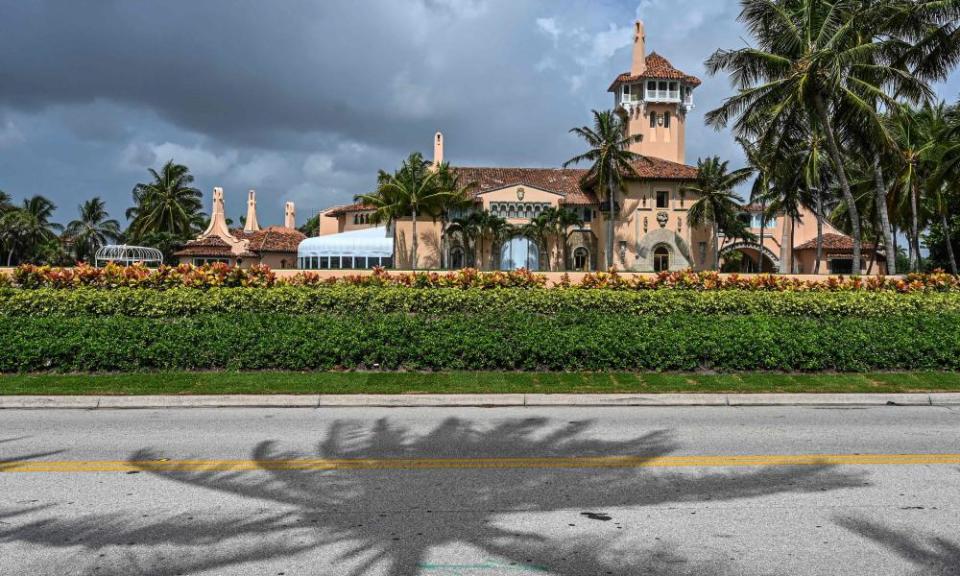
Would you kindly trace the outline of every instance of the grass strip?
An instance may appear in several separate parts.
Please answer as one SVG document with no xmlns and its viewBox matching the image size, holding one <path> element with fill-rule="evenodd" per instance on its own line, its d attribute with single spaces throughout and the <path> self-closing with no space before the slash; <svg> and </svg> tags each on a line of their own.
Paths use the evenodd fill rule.
<svg viewBox="0 0 960 576">
<path fill-rule="evenodd" d="M 884 393 L 960 391 L 960 372 L 908 372 L 837 374 L 742 373 L 738 374 L 654 373 L 611 372 L 607 373 L 503 372 L 286 372 L 277 371 L 243 372 L 221 371 L 217 372 L 158 372 L 99 374 L 20 374 L 0 376 L 0 395 L 105 395 L 292 394 L 349 394 L 584 393 Z"/>
</svg>

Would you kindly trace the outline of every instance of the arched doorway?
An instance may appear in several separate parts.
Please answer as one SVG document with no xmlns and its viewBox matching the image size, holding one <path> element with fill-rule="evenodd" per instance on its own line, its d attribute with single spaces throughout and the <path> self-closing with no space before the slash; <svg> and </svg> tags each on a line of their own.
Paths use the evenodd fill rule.
<svg viewBox="0 0 960 576">
<path fill-rule="evenodd" d="M 529 238 L 524 236 L 516 236 L 504 242 L 501 248 L 500 255 L 500 270 L 511 270 L 523 268 L 533 271 L 539 270 L 539 248 L 536 242 Z"/>
<path fill-rule="evenodd" d="M 458 246 L 453 248 L 450 252 L 450 268 L 455 270 L 464 268 L 464 250 Z"/>
<path fill-rule="evenodd" d="M 584 247 L 579 247 L 574 250 L 573 255 L 572 268 L 576 271 L 587 271 L 589 267 L 590 259 L 589 251 Z"/>
<path fill-rule="evenodd" d="M 662 245 L 655 247 L 653 255 L 654 271 L 657 272 L 668 271 L 670 268 L 670 255 L 667 247 Z"/>
</svg>

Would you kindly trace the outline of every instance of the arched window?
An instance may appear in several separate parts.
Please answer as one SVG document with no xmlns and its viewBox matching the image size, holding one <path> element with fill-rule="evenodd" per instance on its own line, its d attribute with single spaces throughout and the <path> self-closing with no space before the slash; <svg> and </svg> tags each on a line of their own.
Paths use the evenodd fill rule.
<svg viewBox="0 0 960 576">
<path fill-rule="evenodd" d="M 585 271 L 588 269 L 589 253 L 585 247 L 577 247 L 573 253 L 573 268 L 577 271 Z"/>
<path fill-rule="evenodd" d="M 669 261 L 669 250 L 664 246 L 658 246 L 654 251 L 653 257 L 654 261 L 654 272 L 668 271 L 670 266 Z"/>
<path fill-rule="evenodd" d="M 665 128 L 670 129 L 671 115 L 669 111 L 668 111 L 664 113 L 664 119 L 663 124 Z"/>
</svg>

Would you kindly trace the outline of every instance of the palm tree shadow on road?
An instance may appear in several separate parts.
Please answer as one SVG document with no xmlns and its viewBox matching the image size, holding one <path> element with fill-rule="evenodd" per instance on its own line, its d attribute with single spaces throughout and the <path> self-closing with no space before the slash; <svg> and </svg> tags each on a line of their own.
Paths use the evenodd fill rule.
<svg viewBox="0 0 960 576">
<path fill-rule="evenodd" d="M 257 471 L 157 472 L 144 465 L 143 472 L 188 486 L 263 503 L 257 514 L 228 513 L 209 520 L 181 513 L 145 520 L 139 512 L 86 515 L 71 519 L 46 518 L 10 529 L 0 526 L 0 542 L 25 542 L 53 548 L 78 546 L 92 553 L 87 560 L 90 574 L 175 575 L 205 571 L 231 573 L 249 565 L 323 550 L 323 564 L 311 560 L 311 572 L 357 576 L 379 573 L 399 576 L 502 573 L 570 576 L 635 574 L 666 575 L 738 573 L 718 560 L 704 567 L 679 556 L 666 544 L 642 550 L 622 542 L 616 519 L 606 523 L 582 517 L 581 512 L 608 512 L 674 503 L 736 500 L 788 492 L 812 492 L 864 486 L 863 477 L 822 466 L 717 472 L 614 468 L 574 469 L 566 468 L 399 470 L 271 470 L 268 462 L 307 456 L 279 450 L 274 442 L 262 442 L 252 450 L 252 459 L 262 465 Z M 556 425 L 544 418 L 510 419 L 490 428 L 481 428 L 470 421 L 451 417 L 425 435 L 416 435 L 384 418 L 371 425 L 344 421 L 333 422 L 313 457 L 328 459 L 389 458 L 469 458 L 623 456 L 654 458 L 676 450 L 670 431 L 655 431 L 632 439 L 614 441 L 589 438 L 590 420 Z M 582 530 L 562 539 L 504 527 L 514 513 L 564 514 L 583 522 L 597 522 L 587 538 Z M 487 566 L 438 563 L 431 553 L 449 546 L 468 546 L 495 560 Z M 146 448 L 130 456 L 130 462 L 158 461 L 167 455 Z M 110 549 L 124 550 L 121 554 L 106 555 Z"/>
</svg>

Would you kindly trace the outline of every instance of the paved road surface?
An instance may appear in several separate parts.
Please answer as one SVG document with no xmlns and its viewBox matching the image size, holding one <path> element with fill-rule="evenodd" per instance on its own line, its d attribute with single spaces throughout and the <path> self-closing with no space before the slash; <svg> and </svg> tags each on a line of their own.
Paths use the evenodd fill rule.
<svg viewBox="0 0 960 576">
<path fill-rule="evenodd" d="M 0 411 L 0 575 L 172 575 L 176 574 L 473 576 L 512 575 L 960 575 L 960 409 L 886 407 L 865 409 L 789 408 L 324 409 Z"/>
</svg>

